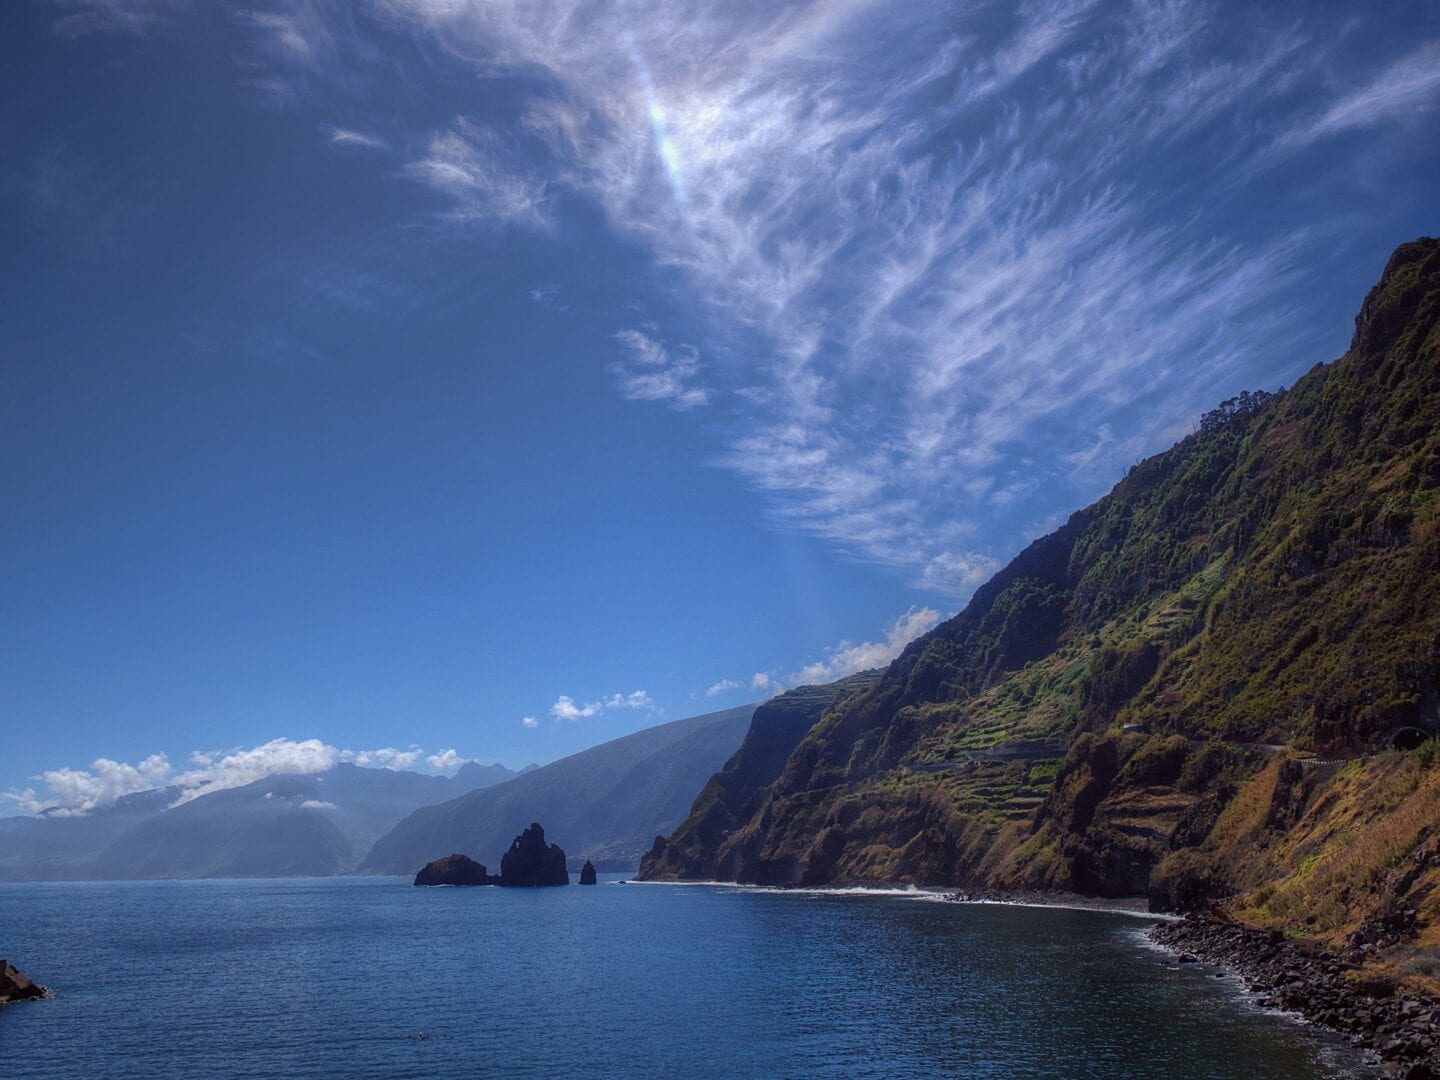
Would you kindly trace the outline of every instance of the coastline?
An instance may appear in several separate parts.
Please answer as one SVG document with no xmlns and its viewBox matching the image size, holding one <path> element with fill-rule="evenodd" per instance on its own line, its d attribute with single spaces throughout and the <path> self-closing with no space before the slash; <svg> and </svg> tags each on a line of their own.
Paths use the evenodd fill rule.
<svg viewBox="0 0 1440 1080">
<path fill-rule="evenodd" d="M 1098 912 L 1142 919 L 1156 923 L 1180 920 L 1181 916 L 1149 911 L 1145 897 L 1113 898 L 1094 897 L 1076 893 L 1029 890 L 958 890 L 951 886 L 923 886 L 891 884 L 809 886 L 778 886 L 715 880 L 681 880 L 671 879 L 641 880 L 630 878 L 621 884 L 676 886 L 702 886 L 771 893 L 840 896 L 886 896 L 935 902 Z"/>
<path fill-rule="evenodd" d="M 1358 967 L 1329 949 L 1288 939 L 1279 931 L 1263 931 L 1199 915 L 1158 923 L 1145 933 L 1149 941 L 1170 953 L 1180 963 L 1209 963 L 1239 978 L 1248 991 L 1257 995 L 1256 1006 L 1290 1012 L 1310 1023 L 1348 1037 L 1352 1045 L 1373 1052 L 1386 1074 L 1412 1080 L 1440 1080 L 1440 1002 L 1403 991 L 1388 981 L 1360 978 Z"/>
</svg>

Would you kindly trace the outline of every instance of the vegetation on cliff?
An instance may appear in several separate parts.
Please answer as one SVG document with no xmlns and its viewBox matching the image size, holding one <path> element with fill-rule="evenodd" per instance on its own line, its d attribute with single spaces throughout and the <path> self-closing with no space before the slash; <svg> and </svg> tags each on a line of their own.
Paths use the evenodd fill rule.
<svg viewBox="0 0 1440 1080">
<path fill-rule="evenodd" d="M 728 834 L 729 861 L 717 868 L 691 861 L 684 847 L 655 868 L 659 876 L 725 875 L 766 883 L 891 881 L 1064 889 L 1108 895 L 1149 894 L 1161 906 L 1221 903 L 1249 920 L 1341 944 L 1390 919 L 1394 907 L 1418 912 L 1403 940 L 1408 975 L 1440 968 L 1440 821 L 1433 753 L 1401 753 L 1440 727 L 1440 244 L 1426 238 L 1398 248 L 1360 311 L 1351 348 L 1341 360 L 1312 369 L 1289 390 L 1228 400 L 1174 448 L 1138 464 L 1109 494 L 1027 549 L 979 590 L 961 613 L 910 645 L 875 684 L 827 711 L 797 746 L 749 815 Z"/>
</svg>

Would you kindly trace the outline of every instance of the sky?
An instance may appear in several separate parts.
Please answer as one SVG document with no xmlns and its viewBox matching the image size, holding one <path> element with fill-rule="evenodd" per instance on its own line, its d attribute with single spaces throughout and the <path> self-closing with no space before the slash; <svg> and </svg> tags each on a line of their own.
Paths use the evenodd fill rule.
<svg viewBox="0 0 1440 1080">
<path fill-rule="evenodd" d="M 1240 389 L 1278 388 L 1345 350 L 1359 303 L 1396 243 L 1440 229 L 1440 10 L 1432 3 L 1209 3 L 1198 0 L 1062 0 L 1021 4 L 866 0 L 257 0 L 252 7 L 195 0 L 17 0 L 0 10 L 0 795 L 0 814 L 100 807 L 125 792 L 177 780 L 194 789 L 348 761 L 448 772 L 464 761 L 545 762 L 624 733 L 881 664 L 962 604 L 996 568 Z"/>
</svg>

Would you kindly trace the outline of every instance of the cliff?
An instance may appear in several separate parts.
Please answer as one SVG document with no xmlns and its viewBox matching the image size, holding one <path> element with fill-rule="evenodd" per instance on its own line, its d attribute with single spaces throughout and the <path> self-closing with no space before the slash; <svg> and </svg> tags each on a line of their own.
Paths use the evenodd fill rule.
<svg viewBox="0 0 1440 1080">
<path fill-rule="evenodd" d="M 872 670 L 823 686 L 802 686 L 786 692 L 756 707 L 741 746 L 718 773 L 712 776 L 692 805 L 688 816 L 668 839 L 660 836 L 640 864 L 640 880 L 733 880 L 741 870 L 736 864 L 737 852 L 729 842 L 730 834 L 752 816 L 791 754 L 827 709 L 839 701 L 873 684 L 881 673 Z"/>
<path fill-rule="evenodd" d="M 746 818 L 730 829 L 727 860 L 714 864 L 711 844 L 676 834 L 652 865 L 667 876 L 719 876 L 770 884 L 888 882 L 1069 890 L 1102 895 L 1150 895 L 1158 907 L 1215 904 L 1236 917 L 1347 949 L 1371 942 L 1366 966 L 1425 981 L 1440 973 L 1440 758 L 1426 741 L 1440 726 L 1440 242 L 1425 239 L 1399 247 L 1361 309 L 1350 351 L 1277 394 L 1244 394 L 1223 404 L 1174 448 L 1138 464 L 1110 493 L 1016 556 L 956 616 L 910 645 L 870 688 L 848 696 L 809 729 Z"/>
</svg>

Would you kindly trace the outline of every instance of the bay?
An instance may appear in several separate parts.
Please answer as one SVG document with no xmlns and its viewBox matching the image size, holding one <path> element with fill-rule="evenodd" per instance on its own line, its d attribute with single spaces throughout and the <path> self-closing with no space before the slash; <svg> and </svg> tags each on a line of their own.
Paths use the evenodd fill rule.
<svg viewBox="0 0 1440 1080">
<path fill-rule="evenodd" d="M 0 885 L 0 953 L 56 992 L 54 999 L 0 1008 L 0 1048 L 7 1077 L 415 1077 L 597 1075 L 820 1077 L 1312 1078 L 1356 1075 L 1360 1058 L 1336 1037 L 1249 1005 L 1235 982 L 1196 965 L 1176 966 L 1142 943 L 1144 920 L 1103 912 L 944 903 L 910 897 L 603 883 L 559 889 L 418 889 L 399 877 Z"/>
</svg>

